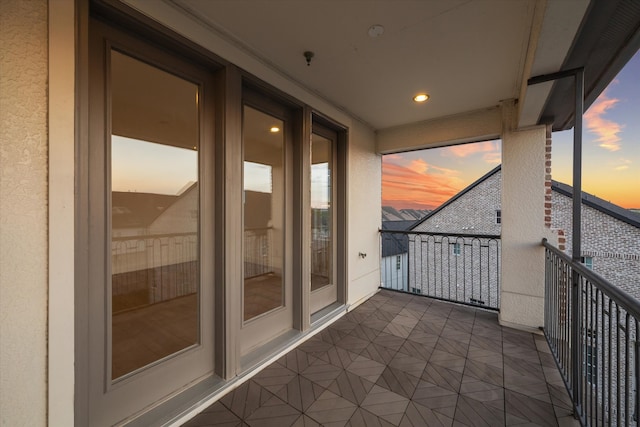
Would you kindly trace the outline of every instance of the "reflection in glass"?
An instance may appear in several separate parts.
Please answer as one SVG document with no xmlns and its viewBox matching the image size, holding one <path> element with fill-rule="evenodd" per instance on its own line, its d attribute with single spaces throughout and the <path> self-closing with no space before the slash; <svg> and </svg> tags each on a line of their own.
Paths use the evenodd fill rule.
<svg viewBox="0 0 640 427">
<path fill-rule="evenodd" d="M 316 290 L 331 284 L 332 270 L 332 214 L 331 203 L 332 141 L 313 133 L 311 149 L 312 158 L 311 177 L 311 291 Z"/>
<path fill-rule="evenodd" d="M 112 104 L 111 169 L 111 273 L 112 379 L 118 378 L 157 361 L 198 342 L 199 247 L 198 134 L 198 86 L 120 53 L 111 51 L 111 100 Z"/>
<path fill-rule="evenodd" d="M 244 109 L 243 132 L 244 156 L 243 169 L 244 191 L 243 195 L 244 207 L 244 291 L 243 295 L 244 321 L 248 320 L 281 306 L 283 302 L 284 212 L 284 141 L 282 121 L 245 105 Z"/>
</svg>

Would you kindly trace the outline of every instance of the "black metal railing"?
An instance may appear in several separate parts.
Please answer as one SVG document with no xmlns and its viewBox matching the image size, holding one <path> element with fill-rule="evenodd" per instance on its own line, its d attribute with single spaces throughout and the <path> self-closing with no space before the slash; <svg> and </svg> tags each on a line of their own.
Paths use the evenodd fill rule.
<svg viewBox="0 0 640 427">
<path fill-rule="evenodd" d="M 454 234 L 381 230 L 381 287 L 407 292 L 421 294 L 430 297 L 498 310 L 500 306 L 500 280 L 501 241 L 499 235 Z"/>
<path fill-rule="evenodd" d="M 639 363 L 638 322 L 640 318 L 640 302 L 586 267 L 550 244 L 544 238 L 545 256 L 545 335 L 573 403 L 575 415 L 583 426 L 624 426 L 637 425 L 639 402 L 638 385 Z"/>
</svg>

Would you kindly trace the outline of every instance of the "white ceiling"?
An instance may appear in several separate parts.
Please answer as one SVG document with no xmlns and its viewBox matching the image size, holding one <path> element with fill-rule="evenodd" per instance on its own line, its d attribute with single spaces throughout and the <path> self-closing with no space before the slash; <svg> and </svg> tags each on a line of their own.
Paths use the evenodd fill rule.
<svg viewBox="0 0 640 427">
<path fill-rule="evenodd" d="M 308 88 L 378 129 L 424 120 L 497 105 L 500 100 L 518 97 L 534 14 L 535 0 L 504 0 L 366 1 L 288 0 L 266 1 L 244 0 L 176 0 L 180 5 L 259 58 Z M 417 105 L 412 100 L 413 95 L 423 90 L 432 96 L 425 105 Z M 385 27 L 384 34 L 376 39 L 368 36 L 368 28 L 375 23 Z M 308 67 L 303 54 L 308 49 L 316 54 Z"/>
</svg>

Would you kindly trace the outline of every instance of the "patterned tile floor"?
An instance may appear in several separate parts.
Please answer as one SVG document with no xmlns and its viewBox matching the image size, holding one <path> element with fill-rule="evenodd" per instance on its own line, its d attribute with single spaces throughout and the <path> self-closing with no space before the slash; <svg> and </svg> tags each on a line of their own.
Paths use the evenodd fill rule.
<svg viewBox="0 0 640 427">
<path fill-rule="evenodd" d="M 411 295 L 382 290 L 367 301 L 269 366 L 185 424 L 184 427 L 225 426 L 476 426 L 528 425 L 553 426 L 573 425 L 571 404 L 543 337 L 499 326 L 495 313 Z"/>
</svg>

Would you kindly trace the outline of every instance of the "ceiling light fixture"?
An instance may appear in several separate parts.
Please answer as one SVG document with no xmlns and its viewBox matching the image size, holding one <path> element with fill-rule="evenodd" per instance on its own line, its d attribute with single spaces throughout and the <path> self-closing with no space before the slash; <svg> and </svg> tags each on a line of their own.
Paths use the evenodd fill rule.
<svg viewBox="0 0 640 427">
<path fill-rule="evenodd" d="M 372 38 L 376 38 L 380 36 L 384 33 L 384 27 L 381 25 L 376 24 L 371 26 L 370 26 L 368 30 L 368 35 Z"/>
<path fill-rule="evenodd" d="M 413 100 L 418 103 L 422 103 L 428 100 L 429 99 L 429 95 L 425 93 L 420 93 L 413 97 Z"/>
<path fill-rule="evenodd" d="M 274 126 L 270 128 L 270 132 L 272 133 L 276 133 L 280 131 L 280 128 L 276 126 Z"/>
<path fill-rule="evenodd" d="M 309 66 L 310 66 L 311 61 L 314 56 L 314 52 L 310 51 L 306 51 L 302 54 L 305 58 L 308 67 Z"/>
</svg>

